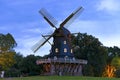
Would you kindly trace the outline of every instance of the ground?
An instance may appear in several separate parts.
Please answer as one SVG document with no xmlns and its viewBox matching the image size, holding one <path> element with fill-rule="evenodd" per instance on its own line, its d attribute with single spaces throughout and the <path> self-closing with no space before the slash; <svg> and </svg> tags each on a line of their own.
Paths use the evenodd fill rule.
<svg viewBox="0 0 120 80">
<path fill-rule="evenodd" d="M 119 78 L 108 78 L 94 77 L 88 77 L 74 76 L 31 76 L 33 77 L 28 77 L 14 78 L 10 78 L 0 79 L 1 80 L 120 80 Z"/>
</svg>

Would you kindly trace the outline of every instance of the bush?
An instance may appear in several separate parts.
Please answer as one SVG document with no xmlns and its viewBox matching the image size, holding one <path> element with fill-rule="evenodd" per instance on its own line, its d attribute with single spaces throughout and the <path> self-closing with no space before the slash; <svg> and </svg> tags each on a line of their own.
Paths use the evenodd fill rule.
<svg viewBox="0 0 120 80">
<path fill-rule="evenodd" d="M 115 75 L 116 73 L 116 77 L 120 78 L 120 69 L 119 69 L 117 71 L 116 69 Z"/>
<path fill-rule="evenodd" d="M 21 72 L 19 71 L 21 70 L 14 69 L 12 68 L 6 71 L 5 72 L 5 77 L 20 77 Z"/>
<path fill-rule="evenodd" d="M 83 75 L 86 76 L 94 76 L 93 67 L 90 65 L 85 65 L 83 68 Z"/>
</svg>

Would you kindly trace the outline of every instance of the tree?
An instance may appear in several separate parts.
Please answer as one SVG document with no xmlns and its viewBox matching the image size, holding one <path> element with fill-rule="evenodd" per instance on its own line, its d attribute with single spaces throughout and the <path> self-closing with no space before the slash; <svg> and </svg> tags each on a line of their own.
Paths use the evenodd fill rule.
<svg viewBox="0 0 120 80">
<path fill-rule="evenodd" d="M 87 35 L 86 33 L 84 34 L 79 33 L 77 36 L 73 36 L 73 44 L 74 46 L 78 46 L 79 48 L 74 50 L 75 57 L 79 59 L 84 59 L 88 61 L 88 64 L 87 65 L 91 66 L 91 68 L 93 71 L 94 72 L 90 74 L 94 74 L 94 76 L 102 76 L 102 74 L 103 70 L 106 65 L 107 55 L 107 50 L 102 44 L 99 40 L 91 35 Z M 85 73 L 86 72 L 86 75 L 88 71 L 85 71 L 84 70 L 84 75 Z M 90 68 L 89 69 L 85 69 L 85 70 L 89 70 Z"/>
<path fill-rule="evenodd" d="M 38 65 L 36 64 L 36 60 L 40 59 L 42 57 L 31 55 L 26 56 L 28 57 L 23 58 L 23 59 L 20 64 L 21 72 L 23 75 L 24 76 L 29 76 L 27 75 L 31 76 L 35 75 L 39 75 L 42 70 L 43 70 L 42 65 Z"/>
<path fill-rule="evenodd" d="M 14 53 L 12 52 L 6 52 L 8 53 L 0 54 L 0 62 L 1 70 L 6 70 L 10 67 L 15 63 L 14 58 Z"/>
<path fill-rule="evenodd" d="M 14 56 L 15 52 L 13 48 L 16 47 L 17 43 L 16 45 L 16 42 L 11 34 L 9 34 L 9 33 L 5 35 L 1 34 L 0 35 L 0 70 L 5 70 L 12 66 L 14 63 Z"/>
<path fill-rule="evenodd" d="M 120 77 L 120 56 L 117 56 L 113 58 L 111 62 L 111 65 L 115 67 L 116 69 L 116 73 L 115 71 L 116 77 Z"/>
<path fill-rule="evenodd" d="M 116 46 L 112 47 L 106 47 L 108 50 L 108 58 L 107 63 L 111 64 L 113 58 L 117 56 L 120 56 L 120 48 L 119 48 Z"/>
<path fill-rule="evenodd" d="M 14 58 L 15 62 L 13 66 L 8 69 L 5 74 L 6 77 L 19 77 L 21 74 L 21 69 L 20 64 L 21 66 L 21 62 L 23 59 L 23 55 L 19 54 L 21 53 L 16 53 L 14 56 Z"/>
<path fill-rule="evenodd" d="M 118 56 L 117 56 L 113 58 L 111 64 L 111 65 L 115 66 L 116 69 L 120 69 L 120 57 Z"/>
<path fill-rule="evenodd" d="M 29 55 L 25 57 L 24 57 L 19 53 L 17 53 L 17 55 L 16 53 L 14 57 L 15 61 L 15 62 L 13 66 L 11 67 L 9 67 L 11 68 L 7 70 L 5 76 L 8 77 L 15 77 L 26 76 L 30 76 L 39 75 L 42 71 L 43 70 L 42 65 L 38 65 L 36 64 L 36 60 L 43 58 L 39 56 Z"/>
</svg>

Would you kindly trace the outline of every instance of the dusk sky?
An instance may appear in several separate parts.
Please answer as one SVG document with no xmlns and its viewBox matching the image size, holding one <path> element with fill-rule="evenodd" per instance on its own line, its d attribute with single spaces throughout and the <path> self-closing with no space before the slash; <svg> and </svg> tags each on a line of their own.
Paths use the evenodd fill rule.
<svg viewBox="0 0 120 80">
<path fill-rule="evenodd" d="M 84 10 L 80 15 L 68 28 L 70 31 L 74 33 L 75 32 L 88 33 L 86 34 L 92 35 L 99 39 L 100 42 L 103 43 L 104 46 L 108 46 L 108 47 L 112 46 L 116 46 L 120 47 L 120 0 L 0 0 L 0 33 L 7 34 L 7 33 L 11 33 L 15 39 L 17 43 L 17 47 L 15 48 L 16 52 L 19 52 L 25 56 L 27 55 L 34 54 L 31 49 L 32 46 L 42 38 L 41 35 L 42 34 L 47 34 L 49 31 L 54 30 L 43 18 L 38 12 L 41 8 L 45 8 L 58 22 L 61 22 L 75 10 L 80 6 L 81 6 L 85 9 Z M 39 55 L 42 56 L 46 54 L 49 54 L 49 51 L 51 47 L 47 42 L 45 45 L 38 50 L 35 54 L 35 55 Z"/>
</svg>

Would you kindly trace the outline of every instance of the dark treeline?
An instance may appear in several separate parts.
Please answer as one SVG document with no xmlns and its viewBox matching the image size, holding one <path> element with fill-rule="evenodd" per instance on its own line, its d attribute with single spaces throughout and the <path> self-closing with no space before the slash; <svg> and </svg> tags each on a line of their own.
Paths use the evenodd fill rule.
<svg viewBox="0 0 120 80">
<path fill-rule="evenodd" d="M 83 33 L 79 33 L 77 36 L 73 36 L 73 45 L 78 47 L 76 48 L 75 46 L 74 53 L 76 58 L 80 59 L 84 59 L 88 61 L 88 64 L 84 66 L 83 71 L 83 75 L 87 76 L 91 76 L 100 77 L 104 74 L 103 73 L 105 70 L 106 65 L 111 65 L 115 66 L 116 67 L 116 65 L 120 64 L 118 61 L 120 60 L 119 58 L 120 56 L 120 48 L 116 46 L 112 47 L 107 47 L 102 44 L 99 40 L 99 39 L 94 37 L 94 36 L 86 34 L 87 33 L 81 34 Z M 120 76 L 119 72 L 120 74 L 120 69 L 116 68 L 117 71 L 116 70 L 117 74 L 116 72 L 115 74 L 117 78 L 119 74 Z M 115 58 L 118 57 L 116 61 L 115 63 L 115 61 L 113 62 L 114 57 Z M 112 64 L 112 62 L 114 63 L 115 65 Z M 120 65 L 119 66 L 120 68 Z"/>
<path fill-rule="evenodd" d="M 39 56 L 29 55 L 25 57 L 23 57 L 20 53 L 16 53 L 14 59 L 15 57 L 15 64 L 5 72 L 5 76 L 8 77 L 16 77 L 29 76 L 40 75 L 41 74 L 43 70 L 42 65 L 36 65 L 36 60 L 43 58 Z"/>
<path fill-rule="evenodd" d="M 75 58 L 80 59 L 84 59 L 88 61 L 88 64 L 83 67 L 83 71 L 82 71 L 84 76 L 94 76 L 99 77 L 97 76 L 101 77 L 102 76 L 105 69 L 106 65 L 112 65 L 116 67 L 116 77 L 120 77 L 119 74 L 120 76 L 120 63 L 118 62 L 120 59 L 119 60 L 120 54 L 120 48 L 116 46 L 112 47 L 107 47 L 102 44 L 99 40 L 99 39 L 94 37 L 94 36 L 86 34 L 87 33 L 79 33 L 78 35 L 74 36 L 72 36 L 72 42 L 74 50 Z M 25 57 L 19 53 L 15 53 L 14 55 L 14 59 L 15 61 L 13 65 L 7 69 L 5 71 L 5 76 L 8 77 L 13 77 L 28 76 L 41 75 L 44 70 L 43 71 L 43 66 L 41 65 L 36 65 L 36 60 L 40 59 L 47 58 L 47 55 L 46 55 L 43 57 L 31 55 L 29 55 Z"/>
</svg>

